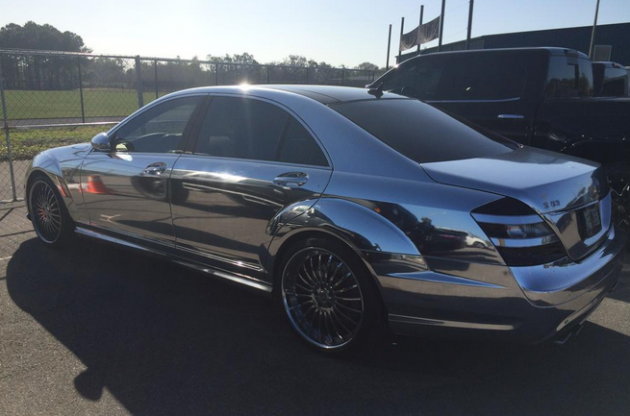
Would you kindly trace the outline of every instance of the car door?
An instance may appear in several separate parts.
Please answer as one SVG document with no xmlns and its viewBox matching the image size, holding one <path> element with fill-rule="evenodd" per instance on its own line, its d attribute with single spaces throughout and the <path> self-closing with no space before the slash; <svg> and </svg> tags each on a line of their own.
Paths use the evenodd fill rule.
<svg viewBox="0 0 630 416">
<path fill-rule="evenodd" d="M 169 245 L 174 245 L 174 235 L 171 218 L 168 179 L 176 160 L 180 157 L 194 112 L 207 95 L 203 95 L 175 98 L 159 103 L 137 114 L 109 134 L 112 145 L 111 151 L 91 151 L 83 163 L 81 175 L 81 186 L 91 225 L 104 229 Z"/>
<path fill-rule="evenodd" d="M 215 96 L 211 101 L 191 154 L 184 154 L 176 163 L 171 176 L 173 190 L 172 203 L 173 221 L 178 248 L 226 270 L 264 277 L 261 259 L 272 236 L 269 231 L 269 223 L 280 211 L 298 201 L 303 201 L 306 209 L 321 195 L 328 183 L 332 170 L 325 153 L 305 125 L 287 111 L 274 103 L 254 98 Z M 302 211 L 295 210 L 295 215 Z"/>
</svg>

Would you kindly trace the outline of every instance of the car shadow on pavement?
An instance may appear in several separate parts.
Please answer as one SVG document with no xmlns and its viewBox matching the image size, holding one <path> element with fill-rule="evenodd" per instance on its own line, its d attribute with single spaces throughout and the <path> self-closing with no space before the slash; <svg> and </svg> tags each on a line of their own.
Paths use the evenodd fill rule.
<svg viewBox="0 0 630 416">
<path fill-rule="evenodd" d="M 428 341 L 408 338 L 393 342 L 375 341 L 359 352 L 344 358 L 327 358 L 313 351 L 293 335 L 280 308 L 266 298 L 161 260 L 84 240 L 68 251 L 48 250 L 34 239 L 23 242 L 8 264 L 6 281 L 11 299 L 83 362 L 88 369 L 69 380 L 83 398 L 98 401 L 105 388 L 134 415 L 237 414 L 344 414 L 418 414 L 422 413 L 479 415 L 588 414 L 624 415 L 630 407 L 630 337 L 589 322 L 579 336 L 564 346 L 549 344 L 534 347 L 465 341 Z"/>
</svg>

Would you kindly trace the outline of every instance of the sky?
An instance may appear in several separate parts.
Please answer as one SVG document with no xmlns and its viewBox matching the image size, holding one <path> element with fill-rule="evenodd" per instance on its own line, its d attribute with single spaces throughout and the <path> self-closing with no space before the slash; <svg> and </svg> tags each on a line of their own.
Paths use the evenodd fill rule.
<svg viewBox="0 0 630 416">
<path fill-rule="evenodd" d="M 98 0 L 0 0 L 0 27 L 10 23 L 23 24 L 30 20 L 40 24 L 48 23 L 63 31 L 76 32 L 95 53 L 189 58 L 249 52 L 260 62 L 278 61 L 291 54 L 302 55 L 314 60 L 352 67 L 366 60 L 385 67 L 388 25 L 392 23 L 391 64 L 397 51 L 401 17 L 405 17 L 405 32 L 418 25 L 420 3 L 425 5 L 424 22 L 440 15 L 441 0 L 263 0 L 149 0 Z M 488 34 L 593 25 L 596 0 L 475 0 L 472 37 Z M 465 39 L 468 13 L 468 0 L 446 0 L 444 43 Z M 630 0 L 601 0 L 598 24 L 630 22 Z M 424 46 L 435 46 L 437 40 Z"/>
</svg>

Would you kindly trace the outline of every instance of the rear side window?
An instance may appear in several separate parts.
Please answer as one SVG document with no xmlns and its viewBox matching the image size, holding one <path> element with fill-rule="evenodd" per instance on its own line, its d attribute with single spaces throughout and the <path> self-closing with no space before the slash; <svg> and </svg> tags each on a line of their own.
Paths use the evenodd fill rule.
<svg viewBox="0 0 630 416">
<path fill-rule="evenodd" d="M 318 166 L 328 166 L 327 160 L 316 141 L 300 123 L 286 111 L 275 105 L 254 99 L 229 97 L 214 97 L 205 118 L 196 143 L 194 153 L 212 156 L 284 162 Z"/>
<path fill-rule="evenodd" d="M 489 137 L 434 108 L 417 100 L 401 99 L 389 99 L 352 102 L 333 105 L 331 107 L 386 144 L 405 156 L 419 163 L 425 163 L 493 156 L 511 151 L 516 146 L 506 139 Z"/>
<path fill-rule="evenodd" d="M 551 57 L 549 65 L 549 70 L 547 84 L 545 90 L 545 96 L 548 98 L 568 98 L 593 95 L 593 73 L 592 66 L 589 60 L 560 57 Z"/>
<path fill-rule="evenodd" d="M 234 158 L 265 160 L 274 160 L 277 147 L 285 125 L 289 116 L 285 111 L 274 105 L 257 100 L 228 97 L 214 97 L 212 101 L 207 115 L 202 126 L 195 148 L 195 153 Z"/>
</svg>

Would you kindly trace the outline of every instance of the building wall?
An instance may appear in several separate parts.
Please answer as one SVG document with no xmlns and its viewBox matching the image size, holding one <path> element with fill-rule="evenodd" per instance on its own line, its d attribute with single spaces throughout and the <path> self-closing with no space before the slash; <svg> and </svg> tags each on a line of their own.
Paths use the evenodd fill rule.
<svg viewBox="0 0 630 416">
<path fill-rule="evenodd" d="M 470 49 L 484 49 L 526 47 L 562 47 L 575 49 L 588 55 L 592 26 L 571 28 L 489 35 L 479 37 L 471 39 Z M 630 67 L 630 23 L 619 23 L 621 24 L 598 25 L 595 40 L 596 45 L 612 45 L 611 60 Z M 443 45 L 441 51 L 465 50 L 465 40 Z M 400 62 L 417 55 L 415 51 L 401 56 Z M 421 54 L 437 52 L 437 47 L 422 49 Z"/>
</svg>

